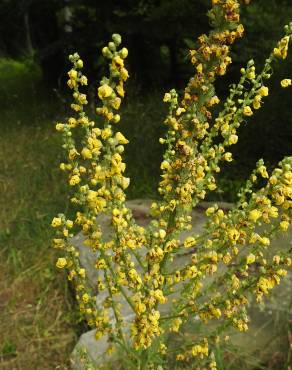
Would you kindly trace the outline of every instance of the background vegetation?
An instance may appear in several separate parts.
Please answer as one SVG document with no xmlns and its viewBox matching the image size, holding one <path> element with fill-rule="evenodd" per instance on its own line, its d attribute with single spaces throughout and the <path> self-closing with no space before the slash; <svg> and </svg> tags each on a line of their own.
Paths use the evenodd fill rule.
<svg viewBox="0 0 292 370">
<path fill-rule="evenodd" d="M 0 244 L 0 330 L 3 339 L 0 343 L 0 369 L 65 369 L 69 355 L 83 324 L 73 325 L 79 319 L 74 311 L 74 299 L 63 275 L 56 272 L 54 267 L 55 253 L 50 247 L 51 230 L 48 225 L 55 214 L 67 207 L 65 181 L 57 167 L 61 159 L 60 141 L 54 129 L 54 123 L 69 114 L 68 104 L 69 100 L 66 90 L 67 55 L 77 50 L 85 62 L 85 70 L 90 80 L 88 91 L 92 99 L 89 109 L 92 113 L 96 102 L 95 89 L 98 81 L 105 71 L 100 50 L 113 32 L 120 32 L 130 52 L 128 66 L 131 78 L 122 117 L 121 129 L 130 140 L 126 153 L 129 174 L 132 180 L 129 197 L 155 197 L 162 149 L 158 139 L 164 129 L 162 122 L 167 108 L 162 103 L 163 92 L 171 87 L 181 89 L 192 72 L 187 56 L 197 36 L 209 30 L 206 15 L 210 0 L 108 0 L 103 2 L 92 0 L 1 0 L 0 5 L 0 129 Z M 235 161 L 228 165 L 220 178 L 221 190 L 214 195 L 216 199 L 234 201 L 239 186 L 259 158 L 263 157 L 271 167 L 285 155 L 291 155 L 292 121 L 291 90 L 281 90 L 278 83 L 281 78 L 292 76 L 291 52 L 288 60 L 276 67 L 270 84 L 271 94 L 266 101 L 266 106 L 241 130 L 240 141 L 234 149 Z M 259 69 L 276 41 L 282 34 L 283 25 L 292 19 L 292 4 L 290 0 L 255 0 L 243 11 L 242 19 L 247 35 L 234 47 L 233 58 L 234 62 L 227 77 L 218 81 L 217 88 L 220 98 L 226 96 L 229 84 L 238 79 L 240 67 L 253 56 Z"/>
</svg>

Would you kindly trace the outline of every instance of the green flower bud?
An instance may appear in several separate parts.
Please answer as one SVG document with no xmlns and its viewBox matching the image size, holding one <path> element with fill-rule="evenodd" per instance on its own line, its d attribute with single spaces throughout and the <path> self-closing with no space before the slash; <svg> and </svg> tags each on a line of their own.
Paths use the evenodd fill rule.
<svg viewBox="0 0 292 370">
<path fill-rule="evenodd" d="M 119 145 L 119 147 L 118 145 L 116 149 L 119 154 L 123 153 L 124 151 L 124 146 L 123 145 Z"/>
<path fill-rule="evenodd" d="M 120 115 L 118 114 L 116 114 L 113 119 L 114 124 L 115 123 L 118 123 L 120 120 Z"/>
<path fill-rule="evenodd" d="M 121 44 L 122 40 L 121 36 L 118 34 L 114 34 L 112 35 L 112 39 L 117 47 L 118 46 Z"/>
<path fill-rule="evenodd" d="M 108 47 L 104 47 L 102 50 L 102 53 L 104 57 L 111 59 L 113 56 L 113 55 L 109 49 Z"/>
<path fill-rule="evenodd" d="M 120 56 L 124 59 L 128 56 L 128 49 L 124 47 L 125 48 L 122 48 L 120 52 Z"/>
<path fill-rule="evenodd" d="M 108 44 L 108 48 L 112 51 L 116 51 L 116 46 L 114 42 L 109 42 Z"/>
</svg>

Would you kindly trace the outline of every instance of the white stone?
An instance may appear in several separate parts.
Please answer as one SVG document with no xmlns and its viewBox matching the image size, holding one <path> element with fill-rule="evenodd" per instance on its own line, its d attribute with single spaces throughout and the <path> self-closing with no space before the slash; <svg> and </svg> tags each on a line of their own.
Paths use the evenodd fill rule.
<svg viewBox="0 0 292 370">
<path fill-rule="evenodd" d="M 286 292 L 291 292 L 292 284 L 291 276 L 286 278 L 282 284 L 276 288 L 271 300 L 267 299 L 266 310 L 261 313 L 258 308 L 251 307 L 253 319 L 250 326 L 250 330 L 245 334 L 240 333 L 234 336 L 234 344 L 238 343 L 241 347 L 251 351 L 252 347 L 249 343 L 260 344 L 263 349 L 275 333 L 275 328 L 271 325 L 263 325 L 263 321 L 268 320 L 282 310 L 291 313 L 291 302 L 290 295 Z M 81 361 L 78 351 L 85 347 L 89 356 L 96 365 L 105 363 L 114 358 L 104 355 L 107 348 L 107 335 L 97 341 L 94 336 L 95 330 L 91 330 L 82 335 L 76 345 L 72 354 L 72 369 L 77 370 L 86 370 L 85 366 Z M 80 234 L 71 240 L 74 245 L 79 251 L 81 265 L 85 267 L 87 272 L 88 282 L 93 288 L 96 285 L 97 271 L 94 267 L 94 262 L 98 255 L 92 252 L 90 248 L 83 245 L 84 237 Z M 181 232 L 180 239 L 182 240 L 189 235 L 197 234 L 201 232 L 206 221 L 205 210 L 214 203 L 202 202 L 192 213 L 192 230 Z M 145 226 L 150 222 L 149 211 L 151 200 L 138 200 L 127 201 L 127 206 L 131 209 L 138 224 Z M 131 322 L 134 317 L 133 313 L 126 302 L 123 296 L 119 295 L 118 301 L 122 306 L 121 312 L 126 324 Z M 98 217 L 98 222 L 102 226 L 103 234 L 107 240 L 111 235 L 112 231 L 108 217 L 103 215 Z M 279 251 L 279 244 L 285 246 L 291 239 L 291 233 L 284 237 L 280 237 L 269 247 L 272 254 L 274 246 Z M 173 269 L 183 266 L 184 261 L 189 259 L 190 255 L 186 253 L 176 257 L 172 264 Z M 103 301 L 107 296 L 106 291 L 97 294 L 96 301 L 97 305 L 101 305 Z M 224 210 L 229 210 L 233 204 L 222 202 L 217 205 Z M 110 313 L 110 320 L 114 323 L 114 315 L 112 311 Z M 161 310 L 166 310 L 168 304 L 161 306 Z M 281 307 L 278 306 L 281 301 Z"/>
</svg>

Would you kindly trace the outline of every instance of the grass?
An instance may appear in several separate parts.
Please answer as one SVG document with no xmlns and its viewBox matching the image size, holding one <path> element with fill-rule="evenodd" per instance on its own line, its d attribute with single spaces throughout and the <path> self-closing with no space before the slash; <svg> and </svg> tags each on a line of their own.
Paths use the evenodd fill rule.
<svg viewBox="0 0 292 370">
<path fill-rule="evenodd" d="M 19 369 L 42 369 L 65 368 L 68 361 L 68 355 L 72 349 L 77 337 L 77 330 L 74 326 L 72 298 L 64 276 L 55 271 L 54 262 L 56 255 L 49 244 L 52 234 L 49 226 L 52 216 L 66 205 L 64 201 L 64 189 L 57 165 L 59 158 L 59 141 L 50 122 L 42 122 L 42 127 L 28 127 L 5 121 L 1 122 L 2 130 L 0 141 L 0 166 L 2 170 L 0 177 L 0 231 L 1 252 L 0 273 L 0 331 L 4 339 L 0 345 L 0 368 L 4 370 Z"/>
</svg>

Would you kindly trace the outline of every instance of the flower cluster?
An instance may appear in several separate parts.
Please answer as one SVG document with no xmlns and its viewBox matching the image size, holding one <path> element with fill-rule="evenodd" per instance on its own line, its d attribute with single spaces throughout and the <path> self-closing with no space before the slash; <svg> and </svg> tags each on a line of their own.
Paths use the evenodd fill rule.
<svg viewBox="0 0 292 370">
<path fill-rule="evenodd" d="M 292 187 L 292 157 L 285 158 L 271 174 L 261 159 L 239 194 L 238 203 L 228 212 L 214 205 L 206 210 L 207 223 L 201 235 L 192 235 L 180 240 L 182 230 L 191 230 L 191 211 L 208 192 L 216 189 L 216 174 L 220 172 L 221 162 L 232 162 L 232 154 L 227 149 L 238 142 L 238 127 L 262 107 L 269 92 L 266 81 L 271 77 L 272 64 L 277 60 L 286 58 L 292 31 L 292 24 L 285 27 L 285 35 L 265 61 L 263 69 L 257 73 L 253 59 L 242 69 L 239 83 L 231 86 L 230 94 L 219 114 L 215 117 L 213 107 L 219 102 L 214 85 L 216 78 L 225 74 L 231 62 L 230 49 L 234 41 L 243 36 L 244 28 L 239 22 L 240 3 L 235 0 L 213 0 L 209 16 L 213 30 L 207 35 L 200 36 L 197 41 L 197 48 L 189 51 L 194 73 L 180 97 L 174 89 L 164 95 L 164 99 L 169 105 L 169 113 L 165 121 L 168 129 L 165 137 L 158 140 L 167 147 L 161 164 L 162 176 L 158 189 L 162 199 L 151 204 L 152 222 L 146 227 L 139 226 L 125 203 L 125 191 L 131 182 L 124 174 L 126 166 L 123 160 L 124 146 L 129 142 L 116 127 L 121 118 L 118 112 L 125 93 L 124 84 L 129 76 L 124 64 L 128 53 L 126 48 L 120 48 L 122 38 L 116 34 L 102 52 L 109 63 L 109 77 L 103 77 L 97 91 L 100 104 L 96 111 L 98 118 L 97 122 L 90 119 L 86 113 L 87 96 L 79 90 L 87 84 L 87 78 L 82 72 L 83 62 L 77 53 L 69 57 L 73 66 L 69 73 L 68 85 L 75 101 L 70 105 L 74 113 L 63 123 L 57 123 L 56 128 L 63 136 L 65 159 L 59 168 L 67 173 L 68 181 L 73 190 L 71 200 L 76 209 L 73 220 L 60 213 L 51 222 L 57 234 L 53 245 L 63 253 L 57 262 L 57 268 L 68 270 L 68 278 L 75 286 L 79 307 L 91 327 L 96 328 L 97 340 L 108 333 L 110 353 L 113 343 L 122 348 L 133 362 L 133 368 L 150 368 L 168 355 L 167 334 L 183 330 L 184 325 L 194 321 L 204 324 L 213 321 L 214 331 L 197 332 L 196 338 L 171 350 L 179 361 L 193 359 L 198 369 L 208 363 L 211 370 L 217 369 L 213 350 L 225 329 L 231 327 L 241 331 L 248 330 L 247 306 L 253 297 L 260 302 L 287 273 L 287 267 L 291 265 L 291 250 L 282 250 L 271 256 L 269 246 L 272 238 L 279 233 L 286 233 L 291 223 Z M 94 295 L 86 281 L 86 271 L 80 264 L 77 251 L 69 240 L 81 230 L 85 238 L 84 246 L 90 248 L 99 256 L 92 262 L 98 272 L 95 290 L 106 293 L 103 302 L 97 308 Z M 102 212 L 110 217 L 114 234 L 105 238 L 96 217 Z M 132 309 L 134 317 L 128 329 L 121 313 L 121 300 Z M 188 254 L 190 259 L 179 266 L 172 263 L 177 254 Z M 284 88 L 291 85 L 291 79 L 285 79 L 280 83 Z M 147 355 L 152 351 L 156 356 Z M 109 318 L 114 312 L 114 320 Z"/>
</svg>

